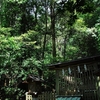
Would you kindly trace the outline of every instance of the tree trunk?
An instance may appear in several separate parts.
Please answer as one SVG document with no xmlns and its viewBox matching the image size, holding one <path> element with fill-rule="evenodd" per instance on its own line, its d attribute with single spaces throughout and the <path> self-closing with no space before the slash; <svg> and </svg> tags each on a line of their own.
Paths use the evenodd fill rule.
<svg viewBox="0 0 100 100">
<path fill-rule="evenodd" d="M 44 55 L 46 42 L 46 38 L 47 28 L 47 2 L 46 1 L 48 0 L 45 0 L 45 32 L 44 37 L 43 48 L 42 59 L 44 59 Z"/>
<path fill-rule="evenodd" d="M 67 39 L 67 35 L 66 33 L 64 40 L 64 50 L 63 57 L 65 62 L 66 54 L 66 49 L 67 41 L 66 43 Z"/>
<path fill-rule="evenodd" d="M 50 7 L 51 13 L 51 28 L 52 40 L 52 46 L 53 52 L 52 50 L 53 58 L 57 57 L 56 56 L 56 48 L 55 35 L 55 5 L 54 0 L 51 0 L 51 9 Z"/>
</svg>

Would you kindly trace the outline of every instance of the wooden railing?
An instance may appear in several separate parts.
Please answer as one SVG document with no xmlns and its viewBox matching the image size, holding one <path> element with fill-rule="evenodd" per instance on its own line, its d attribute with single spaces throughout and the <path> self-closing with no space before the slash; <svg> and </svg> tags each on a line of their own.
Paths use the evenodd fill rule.
<svg viewBox="0 0 100 100">
<path fill-rule="evenodd" d="M 55 93 L 49 92 L 44 92 L 38 96 L 38 100 L 55 100 Z"/>
</svg>

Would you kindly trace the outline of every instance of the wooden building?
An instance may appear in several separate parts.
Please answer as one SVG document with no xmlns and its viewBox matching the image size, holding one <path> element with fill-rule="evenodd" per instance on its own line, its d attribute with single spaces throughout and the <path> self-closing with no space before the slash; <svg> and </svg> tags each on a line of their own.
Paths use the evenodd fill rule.
<svg viewBox="0 0 100 100">
<path fill-rule="evenodd" d="M 92 57 L 81 59 L 76 60 L 62 63 L 60 63 L 54 64 L 49 66 L 50 70 L 55 70 L 56 72 L 56 95 L 59 96 L 82 96 L 83 100 L 100 100 L 100 56 L 95 56 L 93 57 Z"/>
<path fill-rule="evenodd" d="M 27 78 L 28 86 L 28 90 L 31 90 L 31 92 L 38 92 L 38 93 L 42 91 L 42 88 L 41 83 L 44 81 L 40 78 L 35 76 L 30 76 Z"/>
<path fill-rule="evenodd" d="M 32 76 L 31 74 L 30 76 L 27 77 L 27 79 L 23 81 L 18 86 L 20 89 L 24 90 L 27 93 L 27 96 L 22 97 L 22 100 L 25 100 L 26 97 L 26 100 L 31 100 L 32 98 L 36 97 L 36 99 L 41 92 L 42 91 L 42 86 L 41 85 L 42 84 L 43 80 L 39 77 L 38 76 Z M 30 97 L 30 96 L 32 96 Z M 30 99 L 29 99 L 30 98 Z"/>
</svg>

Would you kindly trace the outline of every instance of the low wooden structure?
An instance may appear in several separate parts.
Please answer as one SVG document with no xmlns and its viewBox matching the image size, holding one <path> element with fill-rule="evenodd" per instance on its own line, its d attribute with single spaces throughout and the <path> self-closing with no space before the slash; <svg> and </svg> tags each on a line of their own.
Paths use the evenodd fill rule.
<svg viewBox="0 0 100 100">
<path fill-rule="evenodd" d="M 43 81 L 40 77 L 34 76 L 30 76 L 27 78 L 28 86 L 28 91 L 40 93 L 39 92 L 43 91 L 40 89 L 42 89 L 41 86 L 41 84 Z"/>
<path fill-rule="evenodd" d="M 50 70 L 55 70 L 56 72 L 56 95 L 61 96 L 73 96 L 71 95 L 76 96 L 74 95 L 82 96 L 83 98 L 83 100 L 100 100 L 100 56 L 93 56 L 95 57 L 91 57 L 77 60 L 61 63 L 50 65 Z"/>
<path fill-rule="evenodd" d="M 34 98 L 38 98 L 38 96 L 42 91 L 42 86 L 41 85 L 43 81 L 40 77 L 36 76 L 29 75 L 26 80 L 25 80 L 20 83 L 18 87 L 27 92 L 24 94 L 26 94 L 23 98 L 22 96 L 22 100 L 31 100 Z M 25 98 L 26 98 L 27 99 L 25 99 Z"/>
<path fill-rule="evenodd" d="M 42 93 L 38 95 L 37 100 L 56 100 L 55 97 L 55 93 L 54 93 L 50 91 L 44 91 L 46 92 L 42 92 Z M 28 94 L 28 91 L 26 94 L 26 100 L 33 100 L 32 95 Z"/>
</svg>

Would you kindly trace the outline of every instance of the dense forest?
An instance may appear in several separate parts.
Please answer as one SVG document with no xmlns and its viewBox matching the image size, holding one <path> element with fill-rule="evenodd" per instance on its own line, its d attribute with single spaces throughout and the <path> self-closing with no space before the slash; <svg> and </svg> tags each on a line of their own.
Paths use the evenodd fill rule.
<svg viewBox="0 0 100 100">
<path fill-rule="evenodd" d="M 64 62 L 67 61 L 82 58 L 91 56 L 98 55 L 100 54 L 100 6 L 100 0 L 0 0 L 0 91 L 6 91 L 2 93 L 4 93 L 9 96 L 15 94 L 15 93 L 21 95 L 23 91 L 18 88 L 17 86 L 18 82 L 19 82 L 26 79 L 26 77 L 30 74 L 37 75 L 44 79 L 49 86 L 54 80 L 54 79 L 53 75 L 56 73 L 48 71 L 48 66 L 52 63 Z M 10 78 L 9 85 L 2 85 L 4 84 L 4 79 L 6 78 Z M 6 81 L 5 83 L 8 84 Z"/>
</svg>

